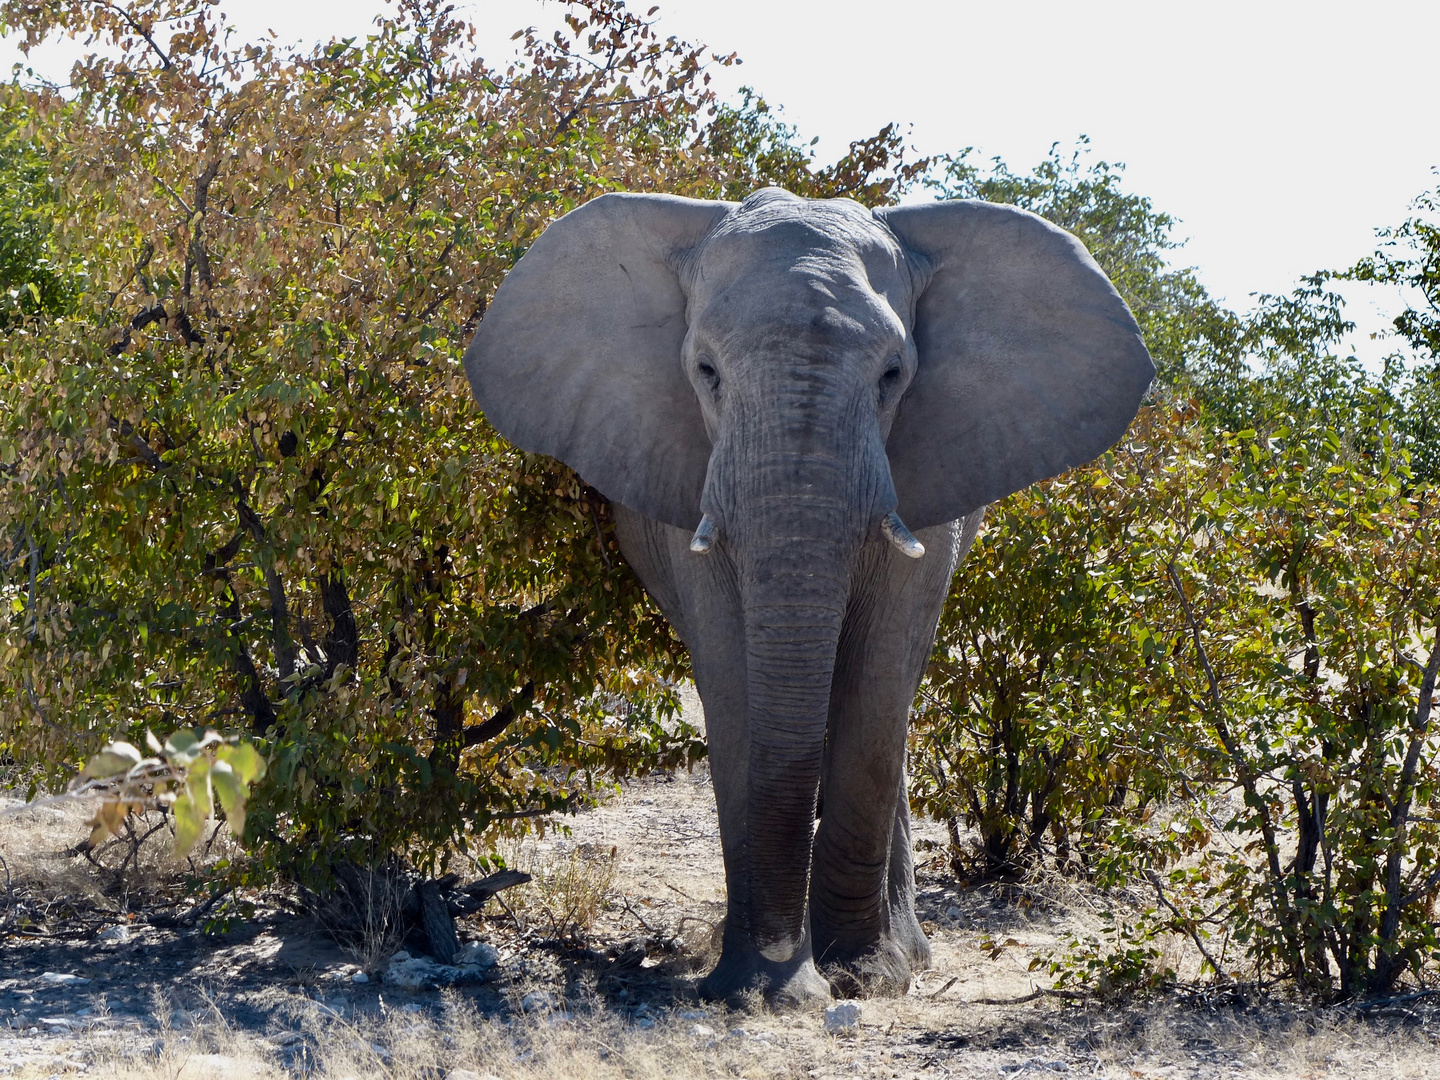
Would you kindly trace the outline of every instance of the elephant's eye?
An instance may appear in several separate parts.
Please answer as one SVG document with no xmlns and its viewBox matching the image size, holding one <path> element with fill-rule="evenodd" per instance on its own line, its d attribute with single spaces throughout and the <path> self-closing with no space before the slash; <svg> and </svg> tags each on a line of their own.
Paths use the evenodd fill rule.
<svg viewBox="0 0 1440 1080">
<path fill-rule="evenodd" d="M 902 374 L 902 370 L 899 364 L 893 364 L 886 369 L 880 380 L 879 387 L 882 398 L 888 397 L 898 385 Z"/>
<path fill-rule="evenodd" d="M 698 373 L 712 392 L 717 391 L 720 383 L 720 376 L 714 365 L 707 359 L 701 359 L 697 364 L 696 368 Z"/>
</svg>

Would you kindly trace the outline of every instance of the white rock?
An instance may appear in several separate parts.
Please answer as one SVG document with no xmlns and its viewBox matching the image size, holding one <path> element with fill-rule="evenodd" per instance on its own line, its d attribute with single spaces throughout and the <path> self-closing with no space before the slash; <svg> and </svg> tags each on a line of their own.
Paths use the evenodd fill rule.
<svg viewBox="0 0 1440 1080">
<path fill-rule="evenodd" d="M 465 946 L 460 952 L 455 962 L 462 967 L 475 966 L 481 969 L 486 969 L 495 966 L 499 960 L 499 953 L 495 948 L 487 943 L 476 941 Z"/>
<path fill-rule="evenodd" d="M 386 984 L 410 990 L 430 989 L 451 985 L 460 979 L 462 972 L 458 967 L 443 965 L 422 957 L 411 957 L 407 954 L 396 954 L 406 956 L 403 960 L 392 960 L 383 973 L 383 980 Z"/>
<path fill-rule="evenodd" d="M 533 1012 L 553 1010 L 556 1006 L 554 995 L 547 991 L 532 991 L 521 999 L 521 1010 L 528 1013 Z"/>
<path fill-rule="evenodd" d="M 131 928 L 125 924 L 117 924 L 106 929 L 98 935 L 98 941 L 121 944 L 129 942 L 132 937 Z"/>
<path fill-rule="evenodd" d="M 854 1001 L 843 1001 L 826 1009 L 824 1022 L 826 1031 L 833 1034 L 858 1029 L 862 1011 L 860 1004 Z"/>
<path fill-rule="evenodd" d="M 693 1037 L 712 1038 L 716 1035 L 715 1029 L 707 1025 L 700 1023 L 694 1023 L 689 1029 L 688 1034 Z"/>
<path fill-rule="evenodd" d="M 369 976 L 363 971 L 359 971 L 352 976 L 350 982 L 357 984 L 367 984 L 370 980 Z"/>
<path fill-rule="evenodd" d="M 79 986 L 88 985 L 92 980 L 69 973 L 43 972 L 36 981 L 46 986 Z"/>
</svg>

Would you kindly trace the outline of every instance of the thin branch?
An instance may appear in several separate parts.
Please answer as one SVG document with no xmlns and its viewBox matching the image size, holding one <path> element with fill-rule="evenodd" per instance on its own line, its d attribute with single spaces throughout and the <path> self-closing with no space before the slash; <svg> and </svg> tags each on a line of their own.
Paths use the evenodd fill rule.
<svg viewBox="0 0 1440 1080">
<path fill-rule="evenodd" d="M 138 34 L 143 38 L 160 58 L 164 70 L 169 71 L 173 67 L 171 59 L 167 53 L 161 49 L 152 36 L 131 13 L 108 0 L 102 0 L 102 5 L 120 15 L 131 27 Z"/>
<path fill-rule="evenodd" d="M 1440 628 L 1436 628 L 1434 641 L 1423 675 L 1416 712 L 1410 734 L 1410 741 L 1396 793 L 1395 805 L 1391 817 L 1391 833 L 1386 870 L 1386 907 L 1380 922 L 1379 934 L 1381 941 L 1390 942 L 1398 930 L 1402 911 L 1409 899 L 1401 895 L 1406 834 L 1415 778 L 1421 753 L 1427 740 L 1432 702 L 1437 678 L 1440 674 Z"/>
<path fill-rule="evenodd" d="M 1161 904 L 1170 911 L 1206 961 L 1216 973 L 1217 977 L 1228 983 L 1234 982 L 1208 950 L 1200 936 L 1195 920 L 1183 914 L 1166 895 L 1157 873 L 1153 870 L 1146 870 L 1146 876 L 1154 888 Z"/>
</svg>

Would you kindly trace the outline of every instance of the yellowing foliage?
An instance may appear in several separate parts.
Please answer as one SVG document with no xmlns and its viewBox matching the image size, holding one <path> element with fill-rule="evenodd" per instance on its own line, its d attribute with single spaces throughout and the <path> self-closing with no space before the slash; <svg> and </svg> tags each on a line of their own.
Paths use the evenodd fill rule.
<svg viewBox="0 0 1440 1080">
<path fill-rule="evenodd" d="M 722 174 L 696 144 L 707 57 L 608 0 L 578 5 L 556 39 L 524 38 L 524 61 L 502 72 L 472 53 L 469 26 L 433 0 L 407 1 L 365 41 L 335 42 L 300 55 L 226 39 L 216 5 L 159 1 L 127 5 L 3 3 L 0 22 L 34 40 L 73 31 L 95 44 L 68 86 L 5 90 L 57 188 L 51 258 L 68 269 L 76 300 L 64 314 L 30 313 L 0 339 L 0 522 L 4 522 L 0 670 L 0 751 L 53 784 L 114 736 L 213 727 L 248 730 L 271 766 L 241 825 L 273 866 L 401 851 L 432 867 L 495 820 L 523 818 L 572 805 L 599 776 L 690 761 L 704 751 L 693 730 L 673 719 L 672 680 L 684 672 L 684 654 L 619 557 L 604 500 L 556 463 L 519 454 L 474 409 L 459 358 L 500 277 L 550 219 L 609 188 L 710 193 Z M 215 762 L 201 788 L 228 799 Z"/>
</svg>

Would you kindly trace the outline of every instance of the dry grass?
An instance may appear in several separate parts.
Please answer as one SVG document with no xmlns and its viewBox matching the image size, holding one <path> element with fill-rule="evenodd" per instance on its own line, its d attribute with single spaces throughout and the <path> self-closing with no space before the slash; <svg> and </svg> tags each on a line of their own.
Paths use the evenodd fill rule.
<svg viewBox="0 0 1440 1080">
<path fill-rule="evenodd" d="M 574 844 L 562 848 L 542 846 L 531 841 L 517 844 L 502 852 L 506 865 L 531 874 L 532 880 L 525 888 L 512 890 L 504 895 L 505 903 L 518 919 L 551 937 L 580 938 L 592 929 L 611 897 L 616 877 L 618 850 L 614 845 Z"/>
<path fill-rule="evenodd" d="M 762 1078 L 1053 1075 L 1060 1071 L 1127 1080 L 1138 1077 L 1355 1078 L 1433 1078 L 1440 1055 L 1427 1024 L 1367 1021 L 1338 1011 L 1276 1019 L 1162 1006 L 1148 1010 L 945 1008 L 915 995 L 894 1001 L 867 1003 L 861 1031 L 840 1037 L 827 1035 L 815 1013 L 738 1013 L 692 1007 L 637 1016 L 608 1009 L 598 999 L 571 1001 L 566 1011 L 532 1013 L 507 1020 L 482 1017 L 461 998 L 448 997 L 437 1017 L 392 1007 L 377 1017 L 346 1019 L 313 1002 L 302 1008 L 271 1039 L 232 1030 L 214 1013 L 139 1036 L 93 1034 L 47 1048 L 47 1056 L 12 1073 L 21 1080 L 42 1080 L 84 1062 L 89 1073 L 121 1080 L 278 1080 L 303 1074 L 316 1080 L 433 1080 L 463 1071 L 504 1080 L 675 1080 L 718 1077 Z"/>
<path fill-rule="evenodd" d="M 690 1003 L 684 975 L 713 961 L 712 927 L 722 910 L 703 876 L 670 877 L 685 855 L 652 839 L 705 831 L 692 819 L 626 816 L 618 806 L 609 832 L 601 816 L 577 823 L 572 837 L 512 847 L 505 861 L 536 876 L 531 884 L 503 894 L 529 932 L 498 941 L 512 920 L 492 918 L 489 930 L 504 950 L 503 982 L 440 997 L 315 978 L 287 982 L 283 970 L 271 969 L 245 991 L 268 995 L 257 1021 L 253 1006 L 242 1030 L 217 1007 L 187 1014 L 139 995 L 119 1015 L 129 1028 L 106 1029 L 102 1009 L 69 1013 L 87 999 L 68 998 L 62 1010 L 92 1029 L 30 1034 L 0 1024 L 0 1076 L 34 1080 L 76 1073 L 125 1080 L 292 1080 L 453 1080 L 456 1069 L 500 1080 L 685 1080 L 692 1077 L 772 1077 L 823 1080 L 1058 1075 L 1199 1080 L 1440 1076 L 1440 1005 L 1422 1001 L 1387 1018 L 1338 1009 L 1302 1009 L 1276 996 L 1250 1010 L 1181 1007 L 1172 1001 L 1068 1005 L 1051 998 L 1024 1000 L 1033 982 L 1028 959 L 1096 921 L 1097 898 L 1068 878 L 1041 878 L 1002 890 L 930 885 L 937 970 L 922 974 L 905 997 L 866 1001 L 859 1031 L 827 1036 L 818 1012 L 768 1013 L 756 1006 L 736 1012 Z M 113 906 L 95 867 L 54 856 L 85 835 L 85 809 L 64 807 L 0 820 L 0 850 L 30 888 L 61 900 L 68 890 L 89 890 Z M 589 938 L 591 946 L 632 944 L 639 921 L 648 935 L 682 938 L 684 954 L 644 967 L 565 967 L 559 951 L 525 945 L 541 937 Z M 163 842 L 134 873 L 162 877 L 171 871 Z M 701 805 L 703 789 L 657 786 L 673 803 Z M 185 989 L 161 976 L 165 992 L 205 999 L 207 983 L 192 979 Z M 29 1008 L 30 1024 L 62 1011 L 61 997 L 42 1005 Z M 996 959 L 982 941 L 1021 939 Z M 1167 961 L 1185 961 L 1179 939 L 1165 943 Z M 171 955 L 155 958 L 168 971 Z"/>
<path fill-rule="evenodd" d="M 122 834 L 109 837 L 92 851 L 86 843 L 98 798 L 43 798 L 27 804 L 13 793 L 0 793 L 0 850 L 16 882 L 23 882 L 53 898 L 99 897 L 119 891 L 132 893 L 161 888 L 173 883 L 180 873 L 196 870 L 219 859 L 236 857 L 240 850 L 224 823 L 212 823 L 196 850 L 188 859 L 176 860 L 173 853 L 173 826 L 168 812 L 153 809 L 127 818 Z"/>
<path fill-rule="evenodd" d="M 648 1022 L 604 1010 L 595 1003 L 566 1011 L 524 1016 L 512 1022 L 483 1018 L 459 998 L 449 998 L 437 1019 L 392 1008 L 376 1019 L 341 1020 L 325 1008 L 312 1008 L 293 1018 L 295 1035 L 267 1039 L 229 1029 L 215 1015 L 199 1019 L 193 1026 L 127 1040 L 98 1034 L 47 1049 L 47 1060 L 23 1067 L 14 1075 L 22 1080 L 36 1080 L 56 1074 L 56 1058 L 85 1062 L 89 1073 L 119 1080 L 227 1080 L 289 1078 L 300 1072 L 316 1080 L 430 1080 L 462 1070 L 507 1079 L 675 1080 L 687 1077 L 802 1077 L 801 1056 L 780 1040 L 728 1037 L 725 1017 L 695 1012 Z"/>
</svg>

